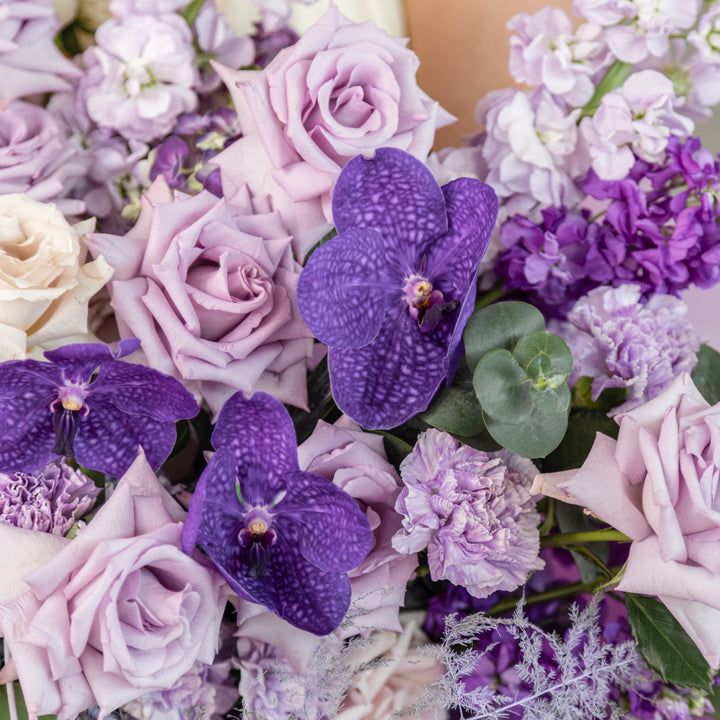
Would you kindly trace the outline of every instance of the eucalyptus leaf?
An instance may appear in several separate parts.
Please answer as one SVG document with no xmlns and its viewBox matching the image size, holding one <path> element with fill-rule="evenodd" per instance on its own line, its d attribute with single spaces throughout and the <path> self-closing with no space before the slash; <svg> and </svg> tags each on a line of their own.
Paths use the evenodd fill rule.
<svg viewBox="0 0 720 720">
<path fill-rule="evenodd" d="M 516 424 L 508 424 L 497 421 L 484 412 L 484 418 L 488 431 L 493 438 L 505 448 L 518 455 L 529 458 L 539 458 L 544 457 L 555 449 L 562 440 L 567 427 L 568 417 L 567 413 L 549 413 L 534 407 L 533 411 L 526 421 Z"/>
<path fill-rule="evenodd" d="M 530 396 L 531 400 L 536 407 L 547 412 L 554 413 L 562 413 L 566 414 L 570 405 L 570 392 L 566 383 L 557 387 L 549 386 L 542 390 L 538 390 L 531 386 L 530 391 Z"/>
<path fill-rule="evenodd" d="M 459 436 L 466 437 L 475 436 L 484 430 L 482 411 L 474 390 L 473 377 L 465 362 L 462 362 L 450 387 L 443 386 L 437 394 L 428 409 L 420 415 L 421 419 L 433 426 Z"/>
<path fill-rule="evenodd" d="M 467 360 L 470 369 L 474 370 L 482 357 L 493 350 L 502 349 L 512 351 L 519 340 L 529 333 L 543 330 L 546 323 L 541 312 L 533 306 L 519 301 L 506 301 L 487 306 L 475 312 L 467 322 L 464 332 L 464 342 Z"/>
<path fill-rule="evenodd" d="M 476 367 L 474 374 L 474 390 L 485 414 L 489 415 L 501 422 L 515 424 L 525 422 L 533 411 L 533 405 L 525 372 L 517 363 L 511 353 L 503 348 L 486 353 Z"/>
<path fill-rule="evenodd" d="M 712 670 L 698 648 L 666 607 L 656 599 L 630 593 L 623 593 L 628 612 L 628 616 L 638 648 L 648 665 L 658 673 L 665 683 L 690 688 L 695 688 L 710 691 Z"/>
<path fill-rule="evenodd" d="M 526 335 L 519 340 L 512 354 L 522 368 L 528 368 L 536 357 L 541 356 L 545 358 L 543 366 L 548 368 L 542 372 L 546 374 L 552 372 L 569 375 L 573 366 L 573 357 L 569 347 L 561 338 L 547 331 L 537 331 Z"/>
<path fill-rule="evenodd" d="M 698 362 L 693 375 L 693 380 L 696 386 L 708 403 L 712 405 L 720 402 L 720 353 L 713 348 L 707 345 L 702 345 L 698 355 Z"/>
</svg>

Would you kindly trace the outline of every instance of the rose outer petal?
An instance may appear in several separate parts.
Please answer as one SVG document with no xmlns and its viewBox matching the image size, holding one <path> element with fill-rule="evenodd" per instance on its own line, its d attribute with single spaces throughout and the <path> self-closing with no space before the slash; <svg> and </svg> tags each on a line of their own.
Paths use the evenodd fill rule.
<svg viewBox="0 0 720 720">
<path fill-rule="evenodd" d="M 325 478 L 309 473 L 298 471 L 287 475 L 288 494 L 277 508 L 278 518 L 291 519 L 300 527 L 298 531 L 300 552 L 309 562 L 324 571 L 346 572 L 355 568 L 365 559 L 372 546 L 372 532 L 366 516 L 360 509 L 356 500 Z"/>
<path fill-rule="evenodd" d="M 237 392 L 227 400 L 220 413 L 210 441 L 216 449 L 226 447 L 235 455 L 239 467 L 243 469 L 243 499 L 249 505 L 263 505 L 273 500 L 273 495 L 285 488 L 284 476 L 288 472 L 299 470 L 294 426 L 287 412 L 281 403 L 270 395 L 259 392 L 247 400 L 241 392 Z"/>
<path fill-rule="evenodd" d="M 308 260 L 299 278 L 297 290 L 298 308 L 303 319 L 317 339 L 330 346 L 346 349 L 364 347 L 375 337 L 381 326 L 385 312 L 391 301 L 392 280 L 388 274 L 383 237 L 371 228 L 352 228 L 317 249 Z"/>
<path fill-rule="evenodd" d="M 433 242 L 447 232 L 448 223 L 443 193 L 433 175 L 422 162 L 401 150 L 386 147 L 377 149 L 371 159 L 361 156 L 354 157 L 344 168 L 337 181 L 332 198 L 332 215 L 339 235 L 354 227 L 373 228 L 384 238 L 388 264 L 400 272 L 419 269 L 421 259 L 428 251 Z"/>
<path fill-rule="evenodd" d="M 416 321 L 399 305 L 395 312 L 387 314 L 382 328 L 374 340 L 364 348 L 348 350 L 330 348 L 328 359 L 333 397 L 341 410 L 365 428 L 373 429 L 397 427 L 414 415 L 426 409 L 445 376 L 444 366 L 447 350 L 447 338 L 441 328 L 425 333 L 421 332 Z"/>
</svg>

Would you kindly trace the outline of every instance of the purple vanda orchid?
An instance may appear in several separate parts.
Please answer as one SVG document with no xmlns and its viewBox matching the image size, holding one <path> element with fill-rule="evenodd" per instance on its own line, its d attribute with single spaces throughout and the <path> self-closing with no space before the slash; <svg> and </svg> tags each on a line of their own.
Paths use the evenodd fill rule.
<svg viewBox="0 0 720 720">
<path fill-rule="evenodd" d="M 339 626 L 350 605 L 351 591 L 347 572 L 360 564 L 371 549 L 372 535 L 368 520 L 352 497 L 323 477 L 300 471 L 294 429 L 288 413 L 280 402 L 265 393 L 255 393 L 249 400 L 240 391 L 227 400 L 220 413 L 211 439 L 216 451 L 195 488 L 182 535 L 183 551 L 191 553 L 196 544 L 200 544 L 239 596 L 264 606 L 291 624 L 316 635 L 327 635 Z"/>
<path fill-rule="evenodd" d="M 132 338 L 120 342 L 117 354 L 104 344 L 77 344 L 64 346 L 45 353 L 46 362 L 29 359 L 0 363 L 0 473 L 32 473 L 58 457 L 73 457 L 82 466 L 118 478 L 126 472 L 142 447 L 149 464 L 156 471 L 172 451 L 176 438 L 175 421 L 194 417 L 200 410 L 192 395 L 175 379 L 151 368 L 118 360 L 137 349 L 140 340 Z"/>
<path fill-rule="evenodd" d="M 332 208 L 338 235 L 313 253 L 299 277 L 297 297 L 300 314 L 317 339 L 330 346 L 328 360 L 333 395 L 339 408 L 366 428 L 394 428 L 427 407 L 443 380 L 451 382 L 463 351 L 462 332 L 475 304 L 477 267 L 489 243 L 499 207 L 494 190 L 478 180 L 463 177 L 440 187 L 428 169 L 411 155 L 395 148 L 379 148 L 371 159 L 359 156 L 350 161 L 341 172 L 333 193 Z"/>
</svg>

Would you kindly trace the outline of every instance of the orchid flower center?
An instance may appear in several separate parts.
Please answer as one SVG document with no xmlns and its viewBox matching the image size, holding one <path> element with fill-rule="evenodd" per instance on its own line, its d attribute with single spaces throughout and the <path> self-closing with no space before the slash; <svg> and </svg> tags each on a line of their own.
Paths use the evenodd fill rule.
<svg viewBox="0 0 720 720">
<path fill-rule="evenodd" d="M 420 275 L 415 274 L 407 278 L 403 289 L 403 297 L 408 306 L 410 314 L 412 317 L 421 321 L 424 314 L 429 308 L 443 301 L 443 294 L 438 290 L 434 290 L 431 282 L 426 278 Z"/>
<path fill-rule="evenodd" d="M 245 516 L 242 527 L 237 535 L 241 548 L 241 553 L 246 565 L 245 573 L 251 577 L 262 577 L 266 575 L 270 554 L 270 548 L 277 543 L 277 534 L 272 527 L 272 515 L 263 507 L 253 507 Z"/>
<path fill-rule="evenodd" d="M 77 431 L 78 419 L 86 417 L 90 410 L 85 402 L 88 392 L 84 385 L 70 384 L 58 388 L 56 399 L 50 404 L 50 409 L 53 414 L 53 420 L 55 436 L 55 444 L 53 452 L 66 457 L 74 457 L 74 441 Z"/>
</svg>

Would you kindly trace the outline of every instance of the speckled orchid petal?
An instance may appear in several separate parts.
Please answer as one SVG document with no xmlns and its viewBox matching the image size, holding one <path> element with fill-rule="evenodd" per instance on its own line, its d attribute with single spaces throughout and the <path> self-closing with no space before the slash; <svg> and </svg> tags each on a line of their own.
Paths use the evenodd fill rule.
<svg viewBox="0 0 720 720">
<path fill-rule="evenodd" d="M 333 347 L 356 348 L 365 346 L 375 337 L 382 324 L 383 317 L 391 300 L 392 280 L 388 271 L 383 238 L 377 231 L 369 228 L 354 228 L 317 249 L 309 259 L 300 276 L 297 291 L 298 308 L 318 340 Z"/>
<path fill-rule="evenodd" d="M 289 518 L 303 527 L 300 536 L 300 548 L 303 556 L 320 569 L 331 572 L 345 572 L 358 566 L 371 550 L 372 538 L 366 517 L 361 511 L 356 500 L 325 478 L 309 473 L 297 471 L 288 475 L 288 494 L 278 506 L 278 515 L 284 519 Z"/>
<path fill-rule="evenodd" d="M 378 148 L 371 159 L 358 155 L 346 165 L 339 177 L 333 193 L 332 206 L 333 219 L 339 234 L 356 227 L 374 228 L 383 236 L 389 265 L 399 266 L 401 272 L 415 267 L 429 250 L 435 240 L 447 231 L 448 223 L 443 193 L 430 171 L 419 161 L 405 152 L 392 148 Z"/>
<path fill-rule="evenodd" d="M 298 470 L 297 451 L 293 424 L 283 406 L 271 396 L 265 393 L 256 393 L 248 400 L 241 392 L 236 392 L 224 405 L 218 417 L 216 426 L 212 436 L 212 443 L 215 448 L 227 447 L 235 456 L 243 479 L 244 500 L 251 505 L 263 504 L 260 498 L 266 498 L 269 504 L 285 486 L 283 478 L 287 472 Z"/>
<path fill-rule="evenodd" d="M 328 358 L 333 396 L 339 408 L 364 427 L 373 429 L 396 427 L 417 413 L 425 409 L 445 377 L 444 364 L 447 352 L 449 334 L 446 322 L 429 332 L 421 332 L 416 321 L 399 305 L 397 311 L 386 316 L 385 323 L 373 342 L 363 348 L 350 350 L 330 349 Z"/>
<path fill-rule="evenodd" d="M 260 577 L 243 576 L 243 586 L 254 601 L 262 604 L 283 619 L 295 626 L 317 635 L 325 635 L 335 630 L 342 621 L 350 605 L 351 591 L 349 580 L 345 572 L 326 572 L 319 569 L 302 555 L 299 534 L 291 526 L 287 526 L 270 555 L 267 575 Z"/>
<path fill-rule="evenodd" d="M 81 422 L 82 429 L 74 438 L 73 446 L 75 459 L 83 467 L 99 471 L 114 477 L 121 477 L 137 456 L 141 447 L 144 451 L 147 461 L 154 471 L 158 470 L 163 461 L 168 457 L 176 441 L 176 431 L 174 422 L 161 421 L 145 415 L 136 415 L 125 413 L 105 403 L 95 403 L 92 409 Z"/>
</svg>

